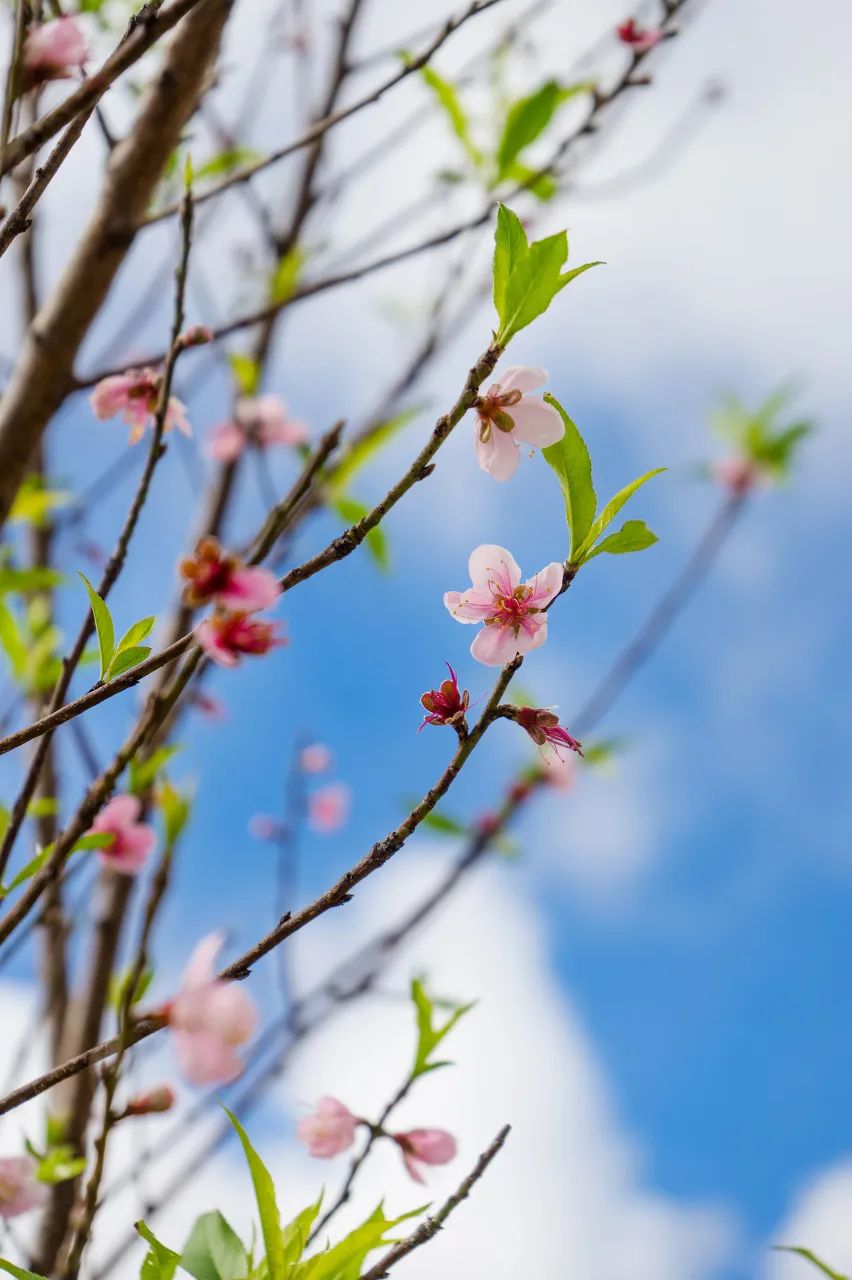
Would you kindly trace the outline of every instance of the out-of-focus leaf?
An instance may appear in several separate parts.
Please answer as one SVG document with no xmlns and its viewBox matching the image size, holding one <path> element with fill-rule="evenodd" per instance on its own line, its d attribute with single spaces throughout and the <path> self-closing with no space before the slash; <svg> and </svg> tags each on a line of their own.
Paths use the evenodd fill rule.
<svg viewBox="0 0 852 1280">
<path fill-rule="evenodd" d="M 224 177 L 248 165 L 253 164 L 263 159 L 262 153 L 245 147 L 235 147 L 224 150 L 199 166 L 195 171 L 194 176 L 195 182 L 199 183 L 206 179 Z"/>
<path fill-rule="evenodd" d="M 150 787 L 166 764 L 178 753 L 183 749 L 182 744 L 174 743 L 165 745 L 152 752 L 150 756 L 140 761 L 133 760 L 130 765 L 129 776 L 130 790 L 135 794 L 142 794 Z"/>
<path fill-rule="evenodd" d="M 108 998 L 110 1006 L 116 1014 L 120 1014 L 124 1008 L 127 998 L 128 986 L 133 975 L 133 969 L 128 969 L 119 974 L 114 974 L 110 977 Z M 131 1009 L 143 1000 L 153 981 L 154 973 L 152 969 L 146 968 L 137 978 L 134 991 L 130 1000 Z"/>
<path fill-rule="evenodd" d="M 57 570 L 36 567 L 23 569 L 15 568 L 7 564 L 0 567 L 0 595 L 11 593 L 25 594 L 30 592 L 47 590 L 60 585 L 66 580 L 64 575 Z"/>
<path fill-rule="evenodd" d="M 37 1174 L 38 1180 L 44 1184 L 53 1185 L 72 1180 L 86 1170 L 86 1160 L 76 1154 L 74 1148 L 68 1145 L 60 1145 L 50 1150 L 40 1159 Z"/>
<path fill-rule="evenodd" d="M 189 819 L 192 809 L 192 797 L 177 790 L 165 777 L 157 788 L 156 799 L 163 818 L 167 847 L 173 847 L 182 833 Z"/>
<path fill-rule="evenodd" d="M 559 106 L 571 98 L 594 87 L 586 83 L 564 86 L 552 79 L 547 81 L 535 92 L 514 102 L 508 110 L 496 157 L 498 178 L 503 179 L 521 152 L 539 138 L 548 126 Z"/>
<path fill-rule="evenodd" d="M 251 397 L 255 395 L 259 386 L 260 376 L 260 368 L 256 360 L 247 354 L 239 353 L 229 353 L 228 360 L 235 382 L 242 396 Z"/>
<path fill-rule="evenodd" d="M 357 473 L 361 471 L 368 461 L 375 456 L 405 427 L 422 411 L 419 406 L 404 410 L 375 428 L 369 435 L 353 444 L 346 452 L 340 463 L 329 476 L 328 487 L 332 493 L 339 493 L 345 490 Z"/>
<path fill-rule="evenodd" d="M 305 261 L 305 255 L 303 251 L 298 245 L 294 245 L 279 261 L 270 281 L 270 298 L 273 303 L 283 303 L 294 293 Z"/>
<path fill-rule="evenodd" d="M 21 485 L 12 504 L 8 519 L 12 522 L 18 522 L 38 526 L 43 524 L 51 512 L 67 504 L 72 496 L 68 492 L 47 489 L 39 476 L 29 476 Z"/>
<path fill-rule="evenodd" d="M 846 1276 L 834 1270 L 819 1258 L 814 1252 L 807 1248 L 795 1246 L 775 1246 L 776 1251 L 785 1252 L 797 1255 L 807 1261 L 831 1280 L 847 1280 Z"/>
<path fill-rule="evenodd" d="M 470 123 L 455 86 L 441 76 L 431 67 L 427 65 L 421 69 L 421 76 L 432 91 L 445 114 L 453 132 L 458 139 L 472 164 L 478 169 L 482 166 L 484 158 L 482 152 L 473 141 L 470 129 Z"/>
<path fill-rule="evenodd" d="M 426 991 L 421 981 L 414 979 L 411 985 L 411 996 L 415 1009 L 418 1039 L 414 1062 L 411 1074 L 413 1078 L 449 1064 L 445 1061 L 432 1061 L 433 1053 L 461 1018 L 473 1007 L 473 1003 L 455 1005 L 451 1014 L 442 1025 L 438 1026 L 435 1020 L 435 1004 Z"/>
<path fill-rule="evenodd" d="M 421 825 L 441 835 L 452 837 L 464 836 L 469 833 L 469 828 L 459 821 L 442 811 L 433 810 L 422 819 Z"/>
<path fill-rule="evenodd" d="M 145 1240 L 149 1247 L 142 1264 L 140 1280 L 172 1280 L 180 1260 L 180 1255 L 163 1244 L 154 1234 L 144 1221 L 140 1221 L 135 1224 L 136 1232 Z"/>
<path fill-rule="evenodd" d="M 219 1211 L 210 1211 L 197 1219 L 180 1256 L 180 1266 L 197 1280 L 246 1280 L 249 1269 L 249 1259 L 245 1247 L 231 1226 Z"/>
<path fill-rule="evenodd" d="M 365 505 L 347 495 L 341 495 L 331 499 L 330 505 L 347 527 L 358 523 L 370 511 Z M 386 535 L 382 527 L 378 525 L 369 531 L 365 540 L 368 551 L 378 568 L 386 572 L 390 566 L 390 556 Z"/>
<path fill-rule="evenodd" d="M 6 1259 L 0 1257 L 0 1270 L 4 1271 L 15 1278 L 15 1280 L 46 1280 L 45 1277 L 21 1267 Z"/>
</svg>

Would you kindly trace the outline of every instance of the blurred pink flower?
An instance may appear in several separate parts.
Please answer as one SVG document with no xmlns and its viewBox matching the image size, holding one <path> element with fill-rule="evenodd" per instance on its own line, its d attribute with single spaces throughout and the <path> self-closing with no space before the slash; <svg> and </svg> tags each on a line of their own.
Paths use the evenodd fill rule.
<svg viewBox="0 0 852 1280">
<path fill-rule="evenodd" d="M 272 649 L 286 644 L 287 640 L 276 631 L 277 624 L 259 620 L 244 613 L 214 613 L 195 629 L 198 642 L 212 660 L 221 666 L 236 667 L 244 655 L 263 656 Z"/>
<path fill-rule="evenodd" d="M 447 592 L 444 597 L 445 605 L 455 619 L 464 623 L 485 623 L 473 642 L 470 653 L 479 661 L 488 666 L 501 666 L 512 660 L 517 653 L 526 654 L 541 646 L 547 638 L 547 616 L 544 608 L 561 592 L 563 578 L 563 566 L 554 561 L 521 585 L 521 571 L 509 552 L 498 545 L 484 544 L 473 551 L 469 560 L 469 569 L 473 587 L 465 593 Z"/>
<path fill-rule="evenodd" d="M 297 1139 L 305 1145 L 312 1156 L 319 1158 L 330 1158 L 348 1149 L 354 1141 L 356 1127 L 360 1122 L 343 1103 L 332 1097 L 327 1096 L 320 1099 L 312 1113 L 301 1120 L 297 1127 Z"/>
<path fill-rule="evenodd" d="M 203 715 L 213 721 L 222 722 L 228 718 L 228 710 L 226 705 L 223 701 L 208 693 L 201 690 L 192 690 L 188 696 L 188 701 Z"/>
<path fill-rule="evenodd" d="M 177 1100 L 176 1091 L 169 1085 L 160 1085 L 134 1097 L 127 1103 L 124 1114 L 128 1116 L 142 1116 L 170 1111 L 174 1106 Z"/>
<path fill-rule="evenodd" d="M 42 1206 L 47 1199 L 48 1187 L 37 1180 L 37 1164 L 30 1156 L 0 1156 L 0 1218 L 11 1218 Z"/>
<path fill-rule="evenodd" d="M 330 834 L 341 828 L 348 818 L 351 800 L 351 792 L 349 787 L 342 783 L 331 783 L 312 793 L 308 798 L 309 818 L 312 827 L 317 833 Z"/>
<path fill-rule="evenodd" d="M 195 948 L 185 971 L 180 990 L 164 1011 L 170 1028 L 179 1064 L 186 1078 L 195 1085 L 228 1084 L 242 1073 L 244 1065 L 235 1050 L 251 1039 L 257 1030 L 258 1017 L 255 1005 L 240 984 L 220 980 L 216 975 L 216 960 L 224 941 L 223 934 L 213 933 L 204 938 Z"/>
<path fill-rule="evenodd" d="M 582 745 L 559 724 L 558 716 L 551 709 L 541 708 L 522 707 L 517 710 L 516 720 L 538 746 L 550 745 L 558 757 L 561 747 L 582 755 Z"/>
<path fill-rule="evenodd" d="M 188 582 L 184 592 L 184 603 L 194 608 L 213 602 L 224 608 L 247 614 L 271 607 L 282 593 L 276 575 L 261 567 L 246 566 L 238 556 L 225 553 L 215 537 L 205 536 L 200 539 L 192 556 L 183 558 L 179 566 L 180 575 Z"/>
<path fill-rule="evenodd" d="M 234 462 L 249 445 L 264 449 L 274 445 L 292 446 L 304 443 L 308 440 L 307 428 L 303 423 L 288 417 L 286 407 L 279 397 L 268 394 L 253 398 L 241 398 L 237 400 L 234 420 L 221 425 L 214 430 L 208 449 L 210 456 L 223 463 Z"/>
<path fill-rule="evenodd" d="M 64 16 L 32 28 L 24 41 L 22 53 L 26 88 L 48 80 L 67 78 L 80 69 L 88 56 L 87 41 L 75 18 Z"/>
<path fill-rule="evenodd" d="M 541 764 L 547 784 L 558 790 L 567 792 L 573 789 L 577 779 L 577 765 L 573 757 L 561 757 L 555 751 L 541 752 Z"/>
<path fill-rule="evenodd" d="M 470 704 L 470 696 L 467 690 L 460 692 L 455 671 L 447 661 L 446 665 L 450 673 L 450 678 L 443 681 L 438 689 L 433 689 L 423 694 L 420 701 L 427 713 L 419 727 L 418 732 L 426 725 L 451 725 L 463 721 Z"/>
<path fill-rule="evenodd" d="M 564 424 L 557 410 L 539 398 L 524 394 L 541 386 L 548 379 L 546 370 L 536 367 L 509 367 L 504 373 L 500 382 L 493 383 L 477 401 L 476 450 L 479 466 L 498 481 L 507 481 L 517 468 L 520 458 L 519 441 L 541 448 L 554 444 L 564 436 Z"/>
<path fill-rule="evenodd" d="M 97 815 L 90 829 L 91 833 L 104 833 L 113 835 L 113 842 L 108 846 L 98 850 L 98 855 L 104 865 L 121 874 L 134 875 L 142 869 L 155 844 L 156 836 L 153 827 L 138 821 L 142 806 L 138 797 L 131 795 L 119 795 L 112 798 Z"/>
<path fill-rule="evenodd" d="M 277 841 L 283 836 L 283 824 L 272 815 L 264 814 L 254 814 L 249 821 L 249 832 L 255 839 L 265 841 Z"/>
<path fill-rule="evenodd" d="M 760 479 L 758 469 L 751 459 L 743 457 L 734 456 L 714 462 L 711 469 L 713 477 L 720 486 L 735 494 L 746 494 Z"/>
<path fill-rule="evenodd" d="M 665 32 L 658 28 L 642 28 L 633 17 L 616 27 L 616 33 L 620 41 L 629 46 L 635 53 L 644 53 L 659 44 L 665 37 Z"/>
<path fill-rule="evenodd" d="M 214 331 L 208 326 L 196 324 L 189 327 L 181 333 L 178 340 L 179 346 L 183 349 L 208 344 L 214 340 Z"/>
<path fill-rule="evenodd" d="M 400 1148 L 407 1171 L 414 1181 L 423 1184 L 425 1180 L 420 1165 L 442 1165 L 454 1159 L 457 1151 L 456 1139 L 449 1132 L 439 1129 L 417 1129 L 391 1135 Z"/>
<path fill-rule="evenodd" d="M 329 748 L 321 743 L 312 743 L 304 747 L 299 754 L 299 765 L 303 772 L 311 774 L 316 774 L 324 772 L 329 768 L 332 758 Z"/>
<path fill-rule="evenodd" d="M 96 417 L 101 421 L 120 415 L 131 428 L 129 442 L 134 445 L 143 437 L 146 427 L 154 425 L 162 384 L 162 373 L 152 368 L 130 369 L 126 373 L 105 377 L 95 387 L 89 399 Z M 174 396 L 170 396 L 165 417 L 164 430 L 179 429 L 185 436 L 192 436 L 184 404 Z"/>
</svg>

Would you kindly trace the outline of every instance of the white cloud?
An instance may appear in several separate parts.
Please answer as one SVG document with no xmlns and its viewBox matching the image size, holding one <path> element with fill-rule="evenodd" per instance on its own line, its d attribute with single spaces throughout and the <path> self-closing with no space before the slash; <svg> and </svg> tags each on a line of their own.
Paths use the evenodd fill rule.
<svg viewBox="0 0 852 1280">
<path fill-rule="evenodd" d="M 811 1280 L 819 1274 L 798 1257 L 773 1251 L 771 1247 L 780 1244 L 808 1248 L 835 1270 L 845 1274 L 852 1272 L 852 1158 L 847 1158 L 815 1174 L 801 1189 L 795 1198 L 787 1215 L 773 1233 L 767 1244 L 766 1260 L 763 1270 L 764 1280 Z"/>
</svg>

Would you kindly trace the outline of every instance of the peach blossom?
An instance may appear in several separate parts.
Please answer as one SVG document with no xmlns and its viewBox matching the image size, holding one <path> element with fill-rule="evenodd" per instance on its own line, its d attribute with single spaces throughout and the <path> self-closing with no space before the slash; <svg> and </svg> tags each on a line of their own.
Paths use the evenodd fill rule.
<svg viewBox="0 0 852 1280">
<path fill-rule="evenodd" d="M 349 813 L 351 797 L 350 787 L 342 783 L 331 783 L 312 793 L 308 799 L 309 820 L 312 829 L 321 834 L 330 834 L 338 830 L 345 824 Z"/>
<path fill-rule="evenodd" d="M 470 703 L 470 695 L 468 690 L 460 691 L 455 671 L 447 661 L 446 665 L 450 673 L 450 678 L 443 681 L 438 689 L 433 689 L 424 693 L 419 700 L 427 713 L 418 729 L 418 734 L 425 725 L 454 725 L 464 720 Z"/>
<path fill-rule="evenodd" d="M 414 1181 L 423 1184 L 425 1180 L 420 1165 L 442 1165 L 454 1159 L 457 1151 L 456 1139 L 449 1132 L 439 1129 L 417 1129 L 390 1135 L 400 1148 L 406 1169 Z"/>
<path fill-rule="evenodd" d="M 329 748 L 321 743 L 313 743 L 305 746 L 299 753 L 299 765 L 303 772 L 313 774 L 325 772 L 330 766 L 332 758 Z"/>
<path fill-rule="evenodd" d="M 276 624 L 256 619 L 245 613 L 216 613 L 205 619 L 196 629 L 196 636 L 199 643 L 211 659 L 221 666 L 236 667 L 244 655 L 263 656 L 273 648 L 285 645 L 287 641 L 277 632 Z"/>
<path fill-rule="evenodd" d="M 152 368 L 130 369 L 122 374 L 109 376 L 98 382 L 91 395 L 90 402 L 96 417 L 101 421 L 120 415 L 130 428 L 129 444 L 135 444 L 141 439 L 147 426 L 153 427 L 162 386 L 162 373 Z M 164 428 L 166 432 L 176 428 L 188 437 L 192 435 L 184 404 L 174 396 L 170 396 L 165 417 Z"/>
<path fill-rule="evenodd" d="M 616 33 L 620 41 L 629 46 L 635 53 L 644 53 L 659 44 L 665 37 L 665 32 L 659 28 L 642 28 L 633 17 L 616 27 Z"/>
<path fill-rule="evenodd" d="M 557 410 L 540 398 L 524 394 L 541 386 L 547 379 L 547 372 L 543 368 L 515 366 L 506 369 L 499 382 L 493 383 L 477 401 L 476 450 L 479 466 L 498 481 L 507 481 L 517 468 L 520 458 L 519 441 L 541 448 L 554 444 L 564 436 L 564 424 Z"/>
<path fill-rule="evenodd" d="M 305 1145 L 312 1156 L 319 1158 L 331 1158 L 350 1148 L 354 1140 L 356 1128 L 360 1122 L 343 1103 L 332 1097 L 327 1096 L 320 1099 L 312 1113 L 301 1120 L 297 1127 L 297 1139 Z"/>
<path fill-rule="evenodd" d="M 68 78 L 80 69 L 88 56 L 87 41 L 75 18 L 64 16 L 32 28 L 24 41 L 22 53 L 27 87 L 49 80 Z"/>
<path fill-rule="evenodd" d="M 153 827 L 138 821 L 142 806 L 138 797 L 131 795 L 119 795 L 112 798 L 103 808 L 95 819 L 90 830 L 93 833 L 105 833 L 114 836 L 113 842 L 108 846 L 98 850 L 98 855 L 105 866 L 123 875 L 135 875 L 142 869 L 154 847 L 156 836 Z"/>
<path fill-rule="evenodd" d="M 547 638 L 547 607 L 561 591 L 563 579 L 563 565 L 553 561 L 522 585 L 520 568 L 507 550 L 497 545 L 483 544 L 473 551 L 468 562 L 473 588 L 463 593 L 452 591 L 445 594 L 443 602 L 454 618 L 463 623 L 485 623 L 471 645 L 471 653 L 479 661 L 488 666 L 503 666 L 518 654 L 526 654 L 541 646 Z"/>
<path fill-rule="evenodd" d="M 238 556 L 225 553 L 215 537 L 207 536 L 200 539 L 193 555 L 182 560 L 179 567 L 181 576 L 188 582 L 184 592 L 184 603 L 194 608 L 213 602 L 224 608 L 247 614 L 270 607 L 282 593 L 276 575 L 261 567 L 246 566 Z"/>
<path fill-rule="evenodd" d="M 549 746 L 559 757 L 561 748 L 583 755 L 581 743 L 569 733 L 564 727 L 560 726 L 558 717 L 552 709 L 542 708 L 519 707 L 515 715 L 515 719 L 539 747 Z"/>
<path fill-rule="evenodd" d="M 230 463 L 236 460 L 248 446 L 265 449 L 271 446 L 293 446 L 305 443 L 308 439 L 307 429 L 304 424 L 289 417 L 284 403 L 275 395 L 267 394 L 255 398 L 245 397 L 237 400 L 234 420 L 220 425 L 213 433 L 208 449 L 210 456 L 223 463 Z"/>
<path fill-rule="evenodd" d="M 11 1218 L 42 1206 L 46 1201 L 49 1189 L 37 1180 L 37 1164 L 30 1156 L 0 1156 L 0 1218 Z"/>
<path fill-rule="evenodd" d="M 228 1084 L 243 1072 L 244 1065 L 236 1050 L 248 1042 L 256 1032 L 258 1020 L 256 1006 L 240 984 L 221 980 L 216 975 L 216 960 L 224 941 L 223 934 L 214 933 L 204 938 L 196 947 L 185 971 L 179 992 L 165 1010 L 179 1064 L 188 1081 L 197 1085 Z"/>
</svg>

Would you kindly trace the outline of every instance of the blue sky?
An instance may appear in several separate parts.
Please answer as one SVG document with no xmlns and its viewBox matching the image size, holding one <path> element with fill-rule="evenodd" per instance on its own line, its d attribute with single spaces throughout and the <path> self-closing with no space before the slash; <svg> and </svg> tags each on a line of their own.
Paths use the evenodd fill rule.
<svg viewBox="0 0 852 1280">
<path fill-rule="evenodd" d="M 657 464 L 670 468 L 634 501 L 662 541 L 642 556 L 596 559 L 553 613 L 549 645 L 525 664 L 522 683 L 568 718 L 684 560 L 720 499 L 695 477 L 695 464 L 718 448 L 703 422 L 715 396 L 729 385 L 753 403 L 791 373 L 803 378 L 801 404 L 820 424 L 789 489 L 756 496 L 703 590 L 603 727 L 627 742 L 612 776 L 584 777 L 573 795 L 551 799 L 517 829 L 520 856 L 482 888 L 487 912 L 471 926 L 471 951 L 513 948 L 500 932 L 503 910 L 542 958 L 529 972 L 548 992 L 547 1016 L 576 1024 L 617 1119 L 606 1132 L 641 1149 L 641 1182 L 672 1205 L 711 1204 L 739 1224 L 723 1247 L 658 1260 L 657 1275 L 769 1276 L 764 1252 L 808 1179 L 850 1153 L 849 1086 L 852 1046 L 844 978 L 852 959 L 849 837 L 848 491 L 849 179 L 837 166 L 839 92 L 849 95 L 837 51 L 852 33 L 843 5 L 829 5 L 818 30 L 788 2 L 774 7 L 771 31 L 762 5 L 750 3 L 706 7 L 662 61 L 659 86 L 626 118 L 618 143 L 591 158 L 578 183 L 624 171 L 658 139 L 709 72 L 724 78 L 731 95 L 660 178 L 603 204 L 581 196 L 545 218 L 547 230 L 569 223 L 576 262 L 598 255 L 609 263 L 563 293 L 548 317 L 518 339 L 509 361 L 540 363 L 588 439 L 602 496 Z M 394 571 L 382 577 L 362 552 L 298 589 L 281 606 L 290 647 L 210 682 L 231 710 L 224 727 L 192 720 L 177 775 L 199 778 L 197 810 L 162 935 L 163 971 L 178 965 L 193 937 L 221 924 L 246 943 L 270 921 L 271 856 L 246 833 L 251 813 L 275 810 L 293 734 L 314 733 L 334 750 L 335 774 L 354 788 L 353 819 L 341 835 L 304 841 L 299 896 L 316 893 L 397 820 L 442 768 L 450 744 L 439 729 L 417 734 L 420 694 L 451 660 L 475 698 L 490 688 L 490 675 L 467 654 L 471 635 L 445 613 L 442 592 L 466 586 L 468 551 L 484 540 L 506 544 L 529 574 L 565 552 L 559 492 L 541 459 L 524 459 L 515 480 L 501 487 L 474 468 L 471 424 L 461 424 L 435 471 L 387 521 Z M 415 336 L 386 312 L 395 282 L 384 276 L 293 312 L 268 381 L 317 432 L 342 414 L 357 424 Z M 121 622 L 161 609 L 195 500 L 177 444 L 163 464 L 113 611 Z M 431 419 L 455 398 L 468 366 L 488 341 L 491 314 L 483 309 L 443 356 L 422 390 L 424 412 L 355 489 L 366 502 L 380 495 L 409 458 Z M 95 424 L 80 398 L 56 425 L 56 467 L 80 487 L 124 450 L 121 428 Z M 454 789 L 447 809 L 470 818 L 486 809 L 526 752 L 515 726 L 498 724 Z M 601 18 L 584 11 L 573 28 L 554 15 L 544 54 L 519 68 L 522 86 L 548 69 L 561 39 L 580 50 Z M 387 902 L 416 889 L 424 866 L 447 854 L 424 840 L 399 856 Z M 224 382 L 213 372 L 189 404 L 199 439 L 223 416 Z M 440 279 L 433 263 L 415 263 L 400 276 L 406 307 L 416 314 Z M 131 714 L 132 693 L 92 717 L 98 751 L 104 757 Z M 128 478 L 91 514 L 91 534 L 107 543 L 132 489 Z M 257 523 L 256 479 L 244 475 L 230 533 L 236 542 Z M 242 215 L 233 203 L 200 267 L 210 277 L 218 244 L 243 235 Z M 438 128 L 404 162 L 414 172 L 434 168 L 445 142 Z M 497 1020 L 523 1069 L 537 1046 L 512 1039 L 518 1008 L 507 1003 Z M 336 527 L 322 515 L 301 536 L 297 557 L 323 545 Z M 165 311 L 153 312 L 135 337 L 136 352 L 157 344 Z M 359 192 L 340 214 L 345 231 L 371 210 Z M 266 1120 L 285 1138 L 292 1130 L 292 1098 Z M 217 297 L 223 307 L 246 289 L 232 274 Z M 371 120 L 352 131 L 355 153 L 380 127 Z M 73 627 L 83 593 L 68 592 L 62 604 Z M 548 1097 L 522 1103 L 546 1124 Z M 366 899 L 381 911 L 385 892 L 378 876 Z M 610 1278 L 619 1268 L 600 1261 L 585 1273 Z M 139 285 L 132 272 L 121 281 L 117 303 Z M 257 973 L 257 988 L 268 1001 L 272 970 Z M 513 1110 L 494 1073 L 494 1104 Z M 486 233 L 469 250 L 488 262 Z M 619 1232 L 619 1200 L 603 1227 Z"/>
</svg>

